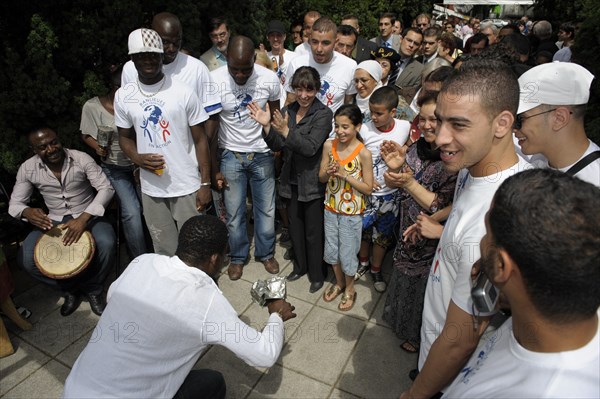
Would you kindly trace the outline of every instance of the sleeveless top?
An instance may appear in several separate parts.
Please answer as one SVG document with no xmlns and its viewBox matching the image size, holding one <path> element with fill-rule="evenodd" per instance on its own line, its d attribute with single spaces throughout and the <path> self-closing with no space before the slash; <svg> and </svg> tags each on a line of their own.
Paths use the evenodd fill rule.
<svg viewBox="0 0 600 399">
<path fill-rule="evenodd" d="M 346 181 L 342 178 L 331 176 L 327 184 L 325 200 L 325 209 L 339 214 L 348 215 L 359 215 L 363 213 L 365 206 L 365 195 L 354 188 Z M 362 166 L 358 154 L 364 146 L 364 143 L 359 143 L 349 156 L 345 159 L 340 159 L 337 149 L 338 140 L 334 139 L 332 146 L 332 151 L 330 154 L 330 162 L 335 160 L 339 162 L 347 173 L 358 180 L 362 181 Z"/>
</svg>

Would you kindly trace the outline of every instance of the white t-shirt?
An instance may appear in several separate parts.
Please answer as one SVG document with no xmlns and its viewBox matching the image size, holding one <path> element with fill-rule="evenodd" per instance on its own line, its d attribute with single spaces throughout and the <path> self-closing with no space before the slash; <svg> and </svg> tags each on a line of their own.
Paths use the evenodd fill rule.
<svg viewBox="0 0 600 399">
<path fill-rule="evenodd" d="M 299 55 L 309 54 L 311 51 L 311 47 L 308 41 L 306 42 L 304 42 L 300 45 L 295 48 L 294 52 Z"/>
<path fill-rule="evenodd" d="M 163 70 L 164 74 L 172 78 L 192 87 L 200 100 L 205 112 L 210 115 L 220 112 L 221 108 L 220 100 L 216 94 L 213 81 L 209 71 L 205 64 L 199 60 L 184 53 L 179 52 L 175 60 L 169 64 L 163 64 Z M 138 73 L 133 62 L 129 61 L 124 64 L 121 80 L 123 86 L 131 82 L 136 82 L 138 78 Z"/>
<path fill-rule="evenodd" d="M 444 398 L 572 398 L 600 398 L 600 327 L 591 341 L 583 347 L 576 350 L 553 353 L 543 353 L 533 352 L 522 347 L 514 337 L 512 318 L 510 318 L 486 341 L 482 342 L 469 361 L 445 393 Z"/>
<path fill-rule="evenodd" d="M 578 173 L 574 176 L 580 179 L 590 183 L 600 188 L 600 159 L 596 159 L 591 163 L 589 164 Z M 587 149 L 580 159 L 581 159 L 591 153 L 600 150 L 599 146 L 590 140 L 589 141 L 589 145 Z M 573 164 L 558 170 L 565 172 L 576 164 L 574 162 Z"/>
<path fill-rule="evenodd" d="M 283 322 L 277 312 L 270 315 L 266 326 L 261 333 L 244 323 L 211 278 L 201 270 L 186 265 L 177 256 L 171 257 L 155 254 L 145 254 L 133 260 L 120 277 L 109 288 L 107 306 L 96 327 L 87 345 L 80 355 L 66 381 L 63 396 L 67 398 L 98 398 L 102 397 L 169 398 L 173 397 L 203 351 L 210 345 L 223 345 L 251 366 L 269 367 L 277 360 L 283 344 L 284 334 Z"/>
<path fill-rule="evenodd" d="M 253 152 L 262 153 L 270 151 L 262 137 L 262 126 L 250 117 L 247 105 L 252 102 L 256 102 L 263 110 L 268 101 L 279 101 L 281 94 L 280 83 L 276 73 L 255 63 L 253 72 L 244 86 L 237 85 L 229 73 L 227 66 L 221 67 L 211 72 L 216 85 L 217 92 L 224 110 L 220 113 L 219 136 L 219 147 L 238 152 Z"/>
<path fill-rule="evenodd" d="M 292 59 L 297 58 L 298 54 L 292 51 L 286 49 L 283 55 L 283 63 L 279 65 L 279 55 L 274 56 L 271 51 L 267 52 L 268 57 L 271 59 L 274 57 L 277 63 L 278 67 L 276 73 L 281 83 L 281 91 L 280 106 L 283 106 L 286 100 L 287 96 L 287 92 L 285 91 L 286 77 L 286 72 L 290 63 Z"/>
<path fill-rule="evenodd" d="M 472 314 L 471 285 L 471 271 L 473 263 L 480 258 L 480 242 L 486 231 L 484 219 L 496 191 L 506 178 L 533 167 L 520 157 L 518 163 L 506 170 L 484 177 L 472 177 L 467 169 L 462 169 L 457 176 L 457 181 L 452 209 L 442 233 L 431 268 L 426 290 L 422 318 L 420 354 L 418 368 L 422 369 L 432 344 L 438 337 L 445 324 L 450 299 L 463 311 Z M 489 315 L 479 312 L 481 316 Z"/>
<path fill-rule="evenodd" d="M 383 141 L 388 140 L 394 141 L 401 145 L 405 144 L 409 136 L 410 128 L 410 123 L 406 121 L 400 120 L 394 118 L 394 125 L 389 132 L 383 132 L 376 128 L 372 121 L 363 124 L 359 133 L 363 139 L 363 143 L 372 154 L 374 181 L 378 183 L 381 188 L 372 193 L 373 196 L 383 196 L 394 192 L 398 190 L 397 188 L 390 188 L 385 185 L 384 174 L 388 168 L 382 157 L 380 148 Z"/>
<path fill-rule="evenodd" d="M 290 85 L 292 77 L 296 70 L 302 66 L 312 66 L 319 72 L 321 80 L 321 88 L 317 96 L 320 101 L 334 112 L 344 104 L 344 96 L 356 94 L 356 88 L 354 84 L 354 73 L 357 65 L 355 61 L 339 53 L 334 51 L 331 61 L 325 64 L 320 64 L 314 61 L 312 53 L 305 54 L 295 58 L 291 62 L 287 70 L 286 77 L 286 91 L 292 93 L 294 92 Z"/>
<path fill-rule="evenodd" d="M 190 87 L 165 75 L 166 82 L 161 81 L 153 85 L 145 85 L 137 81 L 121 87 L 115 95 L 115 122 L 118 127 L 135 129 L 137 149 L 139 154 L 156 153 L 165 156 L 166 168 L 161 176 L 144 169 L 140 173 L 142 192 L 152 197 L 165 198 L 183 196 L 199 190 L 201 180 L 199 174 L 194 141 L 191 135 L 190 127 L 205 121 L 208 117 L 196 95 Z M 151 97 L 143 96 L 138 87 L 138 82 L 144 94 L 157 93 Z"/>
</svg>

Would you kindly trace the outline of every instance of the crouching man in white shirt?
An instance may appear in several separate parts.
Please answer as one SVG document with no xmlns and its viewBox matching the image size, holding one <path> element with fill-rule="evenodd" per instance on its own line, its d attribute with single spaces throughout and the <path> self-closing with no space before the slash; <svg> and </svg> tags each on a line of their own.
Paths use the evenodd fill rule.
<svg viewBox="0 0 600 399">
<path fill-rule="evenodd" d="M 280 355 L 284 339 L 284 321 L 294 317 L 294 307 L 284 300 L 273 300 L 268 303 L 269 319 L 262 332 L 256 331 L 238 318 L 237 313 L 220 291 L 214 280 L 219 274 L 227 251 L 228 235 L 226 225 L 214 216 L 194 216 L 181 227 L 177 250 L 174 257 L 156 254 L 145 254 L 133 260 L 122 275 L 111 286 L 108 292 L 108 304 L 88 344 L 77 360 L 65 384 L 64 398 L 133 397 L 139 398 L 176 397 L 225 397 L 225 383 L 221 374 L 211 370 L 194 370 L 190 371 L 208 345 L 223 345 L 251 366 L 271 367 Z"/>
<path fill-rule="evenodd" d="M 538 169 L 526 171 L 509 178 L 498 189 L 486 217 L 486 234 L 481 241 L 481 267 L 492 283 L 498 287 L 510 304 L 512 315 L 488 340 L 482 343 L 445 393 L 444 398 L 600 398 L 600 345 L 598 316 L 600 300 L 598 260 L 600 256 L 600 188 L 558 171 Z"/>
</svg>

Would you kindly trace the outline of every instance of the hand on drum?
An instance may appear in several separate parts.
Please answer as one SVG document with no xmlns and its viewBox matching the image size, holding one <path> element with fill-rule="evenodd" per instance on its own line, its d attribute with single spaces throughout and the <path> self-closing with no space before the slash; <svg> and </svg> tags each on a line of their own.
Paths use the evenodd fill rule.
<svg viewBox="0 0 600 399">
<path fill-rule="evenodd" d="M 87 220 L 81 215 L 80 217 L 70 220 L 58 226 L 63 230 L 67 229 L 67 232 L 63 236 L 63 241 L 64 245 L 69 246 L 74 243 L 78 241 L 86 229 L 87 225 Z"/>
<path fill-rule="evenodd" d="M 38 208 L 27 208 L 22 212 L 22 216 L 27 219 L 30 223 L 39 228 L 46 231 L 52 228 L 53 226 L 51 219 L 46 215 L 42 209 Z"/>
</svg>

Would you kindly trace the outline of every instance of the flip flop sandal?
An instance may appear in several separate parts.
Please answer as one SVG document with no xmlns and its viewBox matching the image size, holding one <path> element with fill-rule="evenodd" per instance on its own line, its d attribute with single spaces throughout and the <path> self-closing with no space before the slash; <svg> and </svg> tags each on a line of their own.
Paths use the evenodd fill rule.
<svg viewBox="0 0 600 399">
<path fill-rule="evenodd" d="M 341 294 L 344 292 L 344 289 L 336 285 L 330 285 L 326 291 L 324 292 L 323 297 L 324 302 L 330 302 L 334 300 Z"/>
<path fill-rule="evenodd" d="M 415 353 L 419 352 L 419 347 L 418 345 L 416 346 L 407 341 L 405 341 L 401 346 L 400 344 L 401 349 L 409 353 Z"/>
<path fill-rule="evenodd" d="M 341 300 L 340 304 L 338 305 L 338 309 L 341 311 L 350 311 L 353 307 L 356 301 L 357 293 L 355 292 L 351 295 L 344 293 Z M 349 301 L 351 301 L 351 305 L 348 307 L 341 307 L 346 304 Z"/>
</svg>

